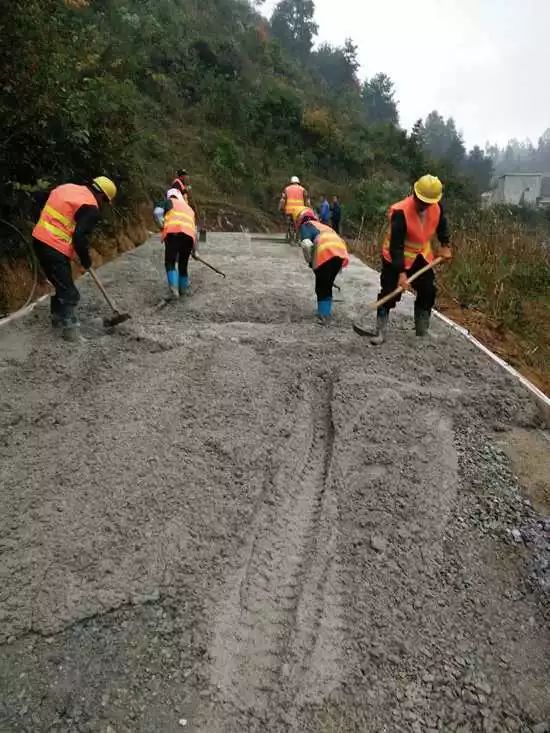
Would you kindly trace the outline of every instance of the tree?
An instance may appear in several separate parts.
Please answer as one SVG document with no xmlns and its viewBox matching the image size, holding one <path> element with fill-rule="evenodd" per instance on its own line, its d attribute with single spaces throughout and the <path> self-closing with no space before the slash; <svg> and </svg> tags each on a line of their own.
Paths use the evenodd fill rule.
<svg viewBox="0 0 550 733">
<path fill-rule="evenodd" d="M 423 120 L 420 118 L 415 122 L 411 131 L 411 140 L 420 146 L 424 147 L 424 127 Z"/>
<path fill-rule="evenodd" d="M 356 73 L 358 67 L 358 63 L 352 54 L 346 48 L 334 47 L 328 44 L 322 44 L 317 51 L 312 54 L 311 59 L 312 66 L 321 76 L 329 88 L 336 92 L 339 92 L 347 88 L 357 88 L 358 84 Z"/>
<path fill-rule="evenodd" d="M 537 166 L 540 172 L 546 172 L 550 171 L 550 128 L 548 128 L 539 139 L 537 150 L 536 149 Z"/>
<path fill-rule="evenodd" d="M 458 168 L 463 162 L 466 156 L 466 149 L 463 141 L 462 134 L 457 131 L 454 119 L 450 116 L 446 122 L 448 139 L 448 147 L 445 156 L 446 159 Z"/>
<path fill-rule="evenodd" d="M 397 104 L 394 98 L 394 85 L 390 77 L 383 73 L 377 73 L 370 81 L 366 80 L 363 85 L 362 94 L 363 105 L 369 122 L 376 123 L 388 123 L 397 125 L 398 121 L 398 117 Z"/>
<path fill-rule="evenodd" d="M 503 149 L 495 145 L 486 144 L 486 154 L 490 156 L 493 162 L 496 175 L 518 172 L 532 173 L 537 172 L 550 172 L 550 129 L 547 129 L 538 140 L 537 148 L 533 146 L 532 142 L 528 139 L 521 141 L 514 138 L 509 141 Z"/>
<path fill-rule="evenodd" d="M 489 189 L 493 173 L 493 162 L 491 158 L 482 151 L 480 147 L 476 145 L 470 151 L 464 163 L 464 171 L 475 183 L 478 193 L 480 194 Z"/>
<path fill-rule="evenodd" d="M 314 39 L 317 34 L 318 27 L 314 20 L 315 6 L 313 0 L 280 0 L 273 12 L 271 19 L 271 28 L 274 37 L 279 40 L 282 46 L 302 60 L 304 60 L 310 55 Z"/>
<path fill-rule="evenodd" d="M 347 38 L 344 45 L 343 49 L 343 53 L 350 68 L 355 78 L 360 65 L 358 58 L 358 47 L 351 38 Z"/>
<path fill-rule="evenodd" d="M 435 159 L 447 161 L 457 167 L 461 165 L 464 160 L 466 152 L 461 134 L 457 132 L 456 125 L 452 116 L 445 120 L 438 112 L 434 110 L 427 117 L 423 126 L 423 140 L 425 151 Z"/>
</svg>

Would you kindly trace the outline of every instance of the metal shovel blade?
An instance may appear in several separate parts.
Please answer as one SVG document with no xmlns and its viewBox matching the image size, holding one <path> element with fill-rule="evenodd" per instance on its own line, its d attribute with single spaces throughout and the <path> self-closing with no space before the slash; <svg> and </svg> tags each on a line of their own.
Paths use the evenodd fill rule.
<svg viewBox="0 0 550 733">
<path fill-rule="evenodd" d="M 376 336 L 376 332 L 371 329 L 370 329 L 363 327 L 356 323 L 352 323 L 352 327 L 355 332 L 356 333 L 361 336 L 366 336 L 371 337 Z"/>
</svg>

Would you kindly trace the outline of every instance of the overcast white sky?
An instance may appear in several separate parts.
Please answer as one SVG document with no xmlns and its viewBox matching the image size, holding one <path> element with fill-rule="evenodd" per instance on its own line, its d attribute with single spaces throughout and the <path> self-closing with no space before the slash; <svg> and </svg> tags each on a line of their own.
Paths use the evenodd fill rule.
<svg viewBox="0 0 550 733">
<path fill-rule="evenodd" d="M 358 46 L 363 75 L 371 76 L 380 71 L 387 73 L 395 83 L 401 123 L 406 128 L 435 108 L 446 117 L 453 116 L 469 147 L 489 141 L 504 144 L 511 138 L 531 138 L 535 144 L 538 138 L 550 125 L 550 0 L 388 0 L 315 0 L 319 36 L 318 41 L 340 45 L 350 36 Z M 277 0 L 267 0 L 262 12 L 269 15 Z"/>
</svg>

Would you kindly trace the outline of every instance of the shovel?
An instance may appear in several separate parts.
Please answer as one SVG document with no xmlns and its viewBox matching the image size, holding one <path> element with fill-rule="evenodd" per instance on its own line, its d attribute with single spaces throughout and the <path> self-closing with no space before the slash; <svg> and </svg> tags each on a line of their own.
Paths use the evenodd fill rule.
<svg viewBox="0 0 550 733">
<path fill-rule="evenodd" d="M 377 309 L 403 292 L 407 288 L 399 286 L 393 290 L 393 291 L 377 301 L 367 304 L 366 308 L 368 311 Z M 415 280 L 423 274 L 429 271 L 442 262 L 444 258 L 440 257 L 436 257 L 433 261 L 422 268 L 408 278 L 407 284 L 410 285 Z M 361 336 L 373 336 L 372 332 L 354 323 L 352 326 L 354 331 Z"/>
<path fill-rule="evenodd" d="M 104 327 L 111 328 L 122 323 L 131 318 L 130 313 L 123 313 L 118 310 L 109 296 L 94 270 L 90 267 L 88 270 L 93 280 L 107 302 L 113 313 L 112 317 L 105 317 L 103 320 Z"/>
<path fill-rule="evenodd" d="M 225 273 L 224 273 L 203 259 L 198 255 L 197 254 L 193 254 L 193 259 L 194 259 L 199 262 L 206 266 L 224 278 L 226 277 Z"/>
</svg>

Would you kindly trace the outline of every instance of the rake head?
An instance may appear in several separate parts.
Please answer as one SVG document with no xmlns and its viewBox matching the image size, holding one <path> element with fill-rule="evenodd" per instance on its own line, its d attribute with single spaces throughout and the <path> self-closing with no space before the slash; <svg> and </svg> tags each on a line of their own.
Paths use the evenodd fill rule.
<svg viewBox="0 0 550 733">
<path fill-rule="evenodd" d="M 130 319 L 131 315 L 128 313 L 121 313 L 117 312 L 111 316 L 103 318 L 103 324 L 105 328 L 112 328 Z"/>
</svg>

